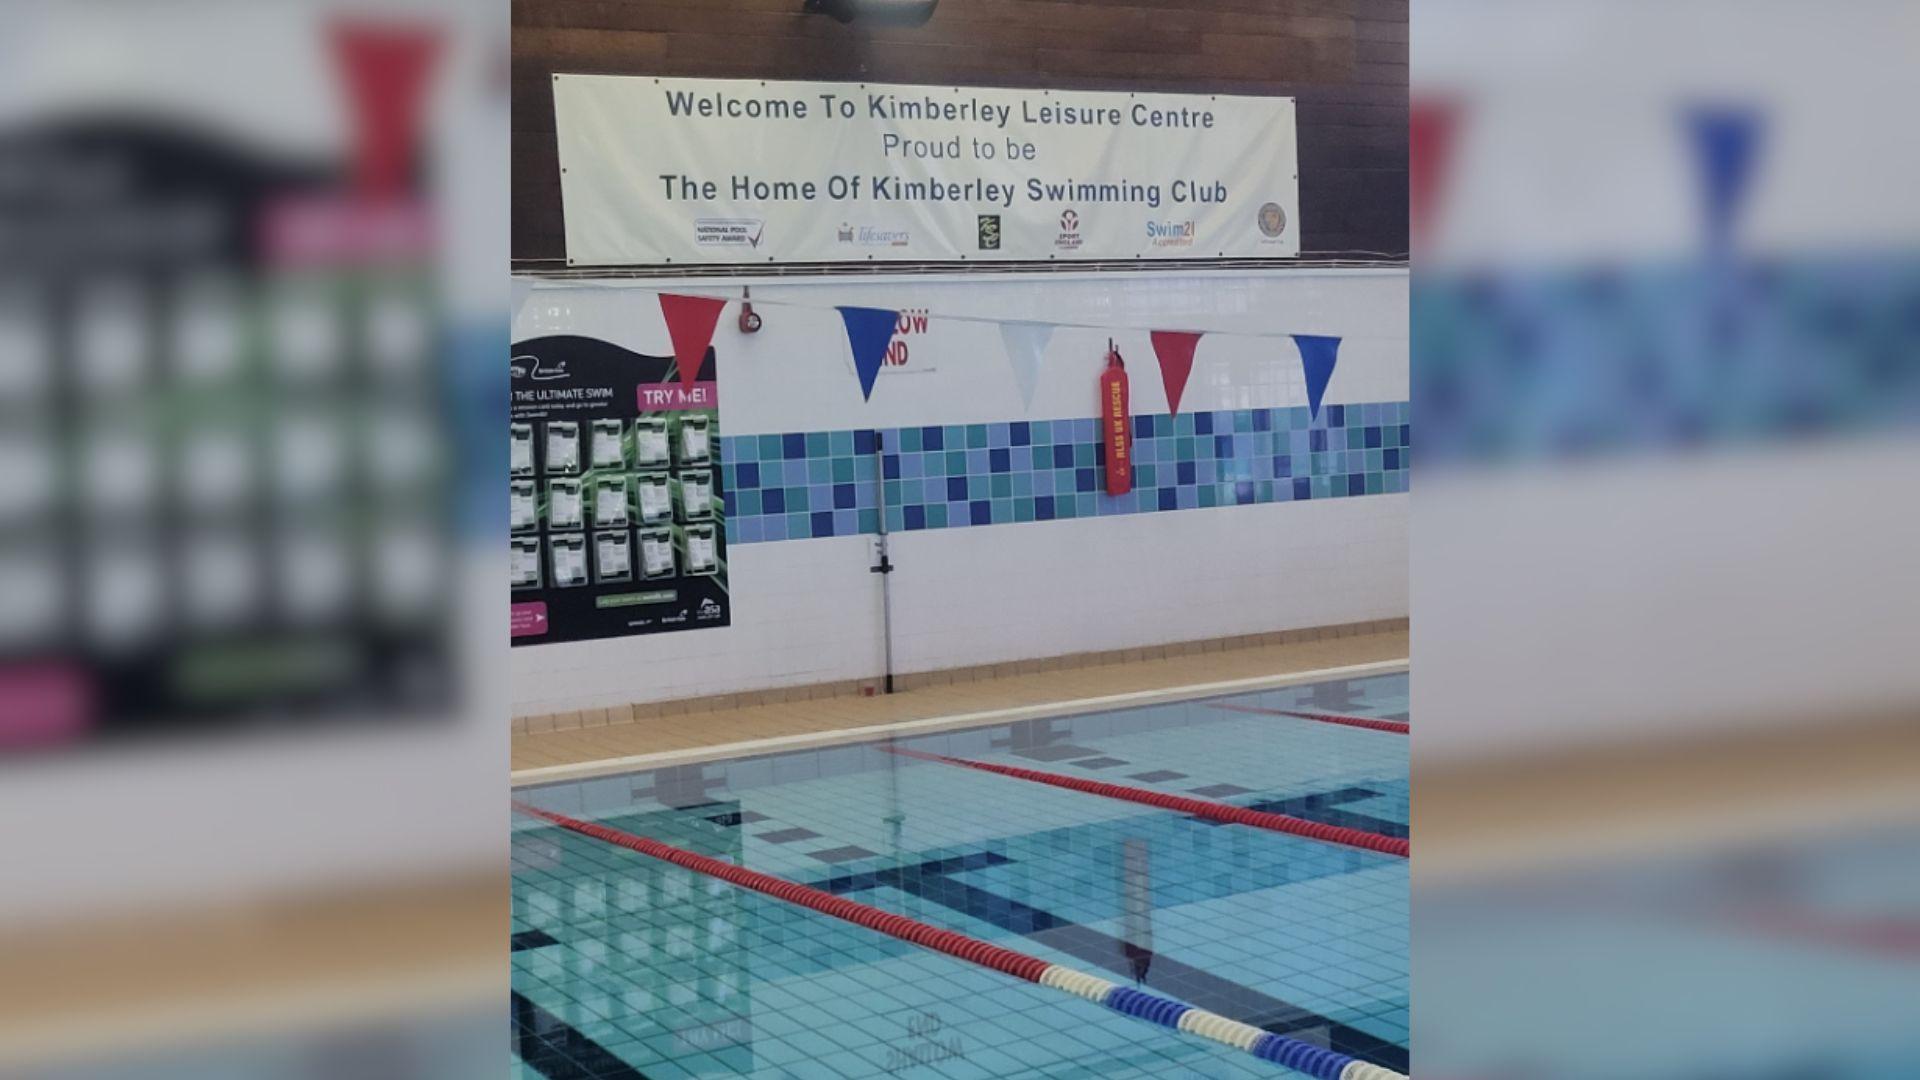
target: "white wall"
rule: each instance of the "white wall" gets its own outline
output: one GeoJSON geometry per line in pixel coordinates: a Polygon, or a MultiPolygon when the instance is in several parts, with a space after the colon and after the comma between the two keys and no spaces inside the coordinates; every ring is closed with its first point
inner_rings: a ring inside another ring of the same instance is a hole
{"type": "MultiPolygon", "coordinates": [[[[767,327],[755,336],[740,335],[730,306],[717,335],[722,427],[730,435],[1092,416],[1109,328],[1128,361],[1135,414],[1163,413],[1167,405],[1146,329],[1217,330],[1202,341],[1180,411],[1305,405],[1307,397],[1296,351],[1286,338],[1233,335],[1333,334],[1344,340],[1327,405],[1407,399],[1407,278],[1403,272],[1283,271],[951,275],[755,281],[749,284],[767,327]],[[835,305],[930,309],[929,331],[907,337],[916,370],[882,372],[870,401],[862,400],[835,305]],[[995,325],[953,316],[1087,324],[1056,330],[1042,365],[1031,408],[1023,406],[995,325]]],[[[1390,495],[902,533],[894,537],[895,671],[908,672],[1407,615],[1407,496],[1390,495]]],[[[880,578],[871,573],[868,537],[839,537],[730,545],[731,628],[513,649],[514,714],[527,715],[880,675],[880,578]]],[[[555,333],[587,333],[650,354],[670,351],[654,291],[739,296],[739,282],[541,283],[515,317],[515,340],[555,333]]]]}

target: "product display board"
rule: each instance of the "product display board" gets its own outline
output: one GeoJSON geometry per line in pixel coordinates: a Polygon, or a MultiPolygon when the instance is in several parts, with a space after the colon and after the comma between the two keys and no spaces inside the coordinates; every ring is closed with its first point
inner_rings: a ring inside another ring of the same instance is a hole
{"type": "Polygon", "coordinates": [[[673,357],[642,355],[601,339],[561,334],[517,342],[512,351],[512,397],[509,424],[509,508],[512,639],[514,646],[724,626],[729,622],[715,353],[708,348],[697,371],[683,378],[673,357]]]}
{"type": "Polygon", "coordinates": [[[1300,234],[1294,101],[1284,97],[558,74],[552,81],[568,263],[577,265],[714,263],[1268,258],[1297,256],[1300,234]]]}

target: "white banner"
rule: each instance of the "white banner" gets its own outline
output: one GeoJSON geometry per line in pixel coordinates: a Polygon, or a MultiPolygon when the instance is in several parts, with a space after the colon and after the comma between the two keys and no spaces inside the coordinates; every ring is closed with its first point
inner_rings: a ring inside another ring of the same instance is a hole
{"type": "Polygon", "coordinates": [[[1294,102],[1289,98],[996,89],[836,83],[555,75],[554,92],[568,259],[574,265],[702,263],[1148,259],[1293,256],[1299,253],[1294,102]]]}

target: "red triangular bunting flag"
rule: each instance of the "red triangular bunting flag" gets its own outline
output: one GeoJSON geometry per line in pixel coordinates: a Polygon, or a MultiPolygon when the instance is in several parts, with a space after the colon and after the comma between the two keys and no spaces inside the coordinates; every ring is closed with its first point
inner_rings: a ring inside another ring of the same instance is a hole
{"type": "Polygon", "coordinates": [[[344,21],[331,28],[334,59],[342,69],[355,124],[353,173],[356,190],[363,197],[382,198],[394,196],[405,185],[416,148],[419,120],[433,64],[440,50],[440,32],[429,26],[388,25],[344,21]]]}
{"type": "Polygon", "coordinates": [[[1412,102],[1409,121],[1409,214],[1413,238],[1423,243],[1434,227],[1437,205],[1444,193],[1444,188],[1451,161],[1458,121],[1457,105],[1449,100],[1426,99],[1412,102]]]}
{"type": "Polygon", "coordinates": [[[671,340],[680,382],[690,392],[699,376],[719,318],[727,303],[724,299],[666,294],[659,294],[659,300],[671,340]]]}
{"type": "Polygon", "coordinates": [[[1176,414],[1191,372],[1195,350],[1202,335],[1196,332],[1153,331],[1150,338],[1159,363],[1170,412],[1176,414]]]}

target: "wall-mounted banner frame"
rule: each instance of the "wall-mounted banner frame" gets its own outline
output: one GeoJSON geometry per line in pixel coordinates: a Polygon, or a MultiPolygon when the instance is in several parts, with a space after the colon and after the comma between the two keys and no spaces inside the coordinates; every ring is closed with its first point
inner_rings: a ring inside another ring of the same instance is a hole
{"type": "Polygon", "coordinates": [[[512,394],[509,419],[509,522],[512,644],[516,646],[725,626],[730,624],[715,352],[708,347],[694,376],[682,380],[674,356],[649,356],[589,336],[556,335],[515,342],[512,352],[512,394]]]}
{"type": "Polygon", "coordinates": [[[1295,108],[1291,98],[562,74],[553,82],[568,260],[572,265],[731,264],[810,262],[1077,260],[1291,257],[1299,253],[1295,108]]]}

